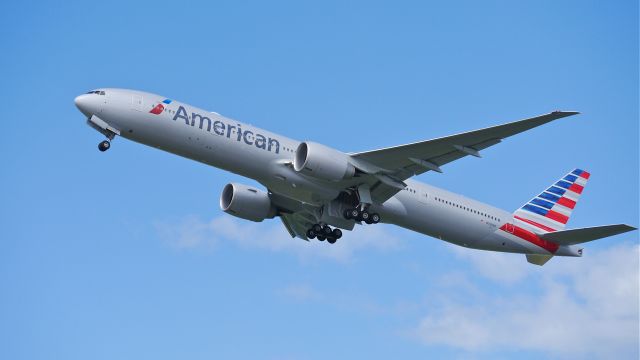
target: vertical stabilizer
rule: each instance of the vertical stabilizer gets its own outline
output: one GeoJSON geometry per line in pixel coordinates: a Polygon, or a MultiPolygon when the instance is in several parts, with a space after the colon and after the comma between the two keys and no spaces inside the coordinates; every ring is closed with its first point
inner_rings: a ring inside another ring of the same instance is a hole
{"type": "Polygon", "coordinates": [[[514,213],[514,220],[520,225],[538,234],[558,231],[564,229],[577,203],[590,176],[589,172],[579,169],[575,169],[560,179],[538,195],[532,199],[514,213]]]}

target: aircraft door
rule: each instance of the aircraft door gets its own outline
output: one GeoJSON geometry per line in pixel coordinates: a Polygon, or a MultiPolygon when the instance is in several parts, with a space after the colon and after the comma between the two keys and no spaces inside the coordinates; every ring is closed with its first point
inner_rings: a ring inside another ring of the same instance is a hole
{"type": "Polygon", "coordinates": [[[418,190],[419,197],[418,198],[418,199],[421,203],[428,204],[428,195],[426,191],[422,190],[418,190]]]}
{"type": "Polygon", "coordinates": [[[143,109],[143,98],[141,95],[133,94],[131,100],[131,109],[137,111],[142,111],[143,109]]]}
{"type": "Polygon", "coordinates": [[[507,232],[513,234],[515,229],[513,223],[509,222],[505,224],[505,228],[507,232]]]}

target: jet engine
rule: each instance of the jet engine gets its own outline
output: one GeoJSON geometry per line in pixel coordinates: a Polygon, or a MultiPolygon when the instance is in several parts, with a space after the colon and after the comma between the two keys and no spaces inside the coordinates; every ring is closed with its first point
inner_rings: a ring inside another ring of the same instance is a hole
{"type": "Polygon", "coordinates": [[[273,218],[276,214],[276,210],[271,201],[269,195],[265,192],[246,185],[232,183],[228,183],[223,189],[220,199],[220,206],[223,211],[237,217],[256,222],[260,222],[267,218],[273,218]]]}
{"type": "Polygon", "coordinates": [[[338,181],[351,178],[355,175],[355,168],[350,162],[349,156],[344,153],[323,145],[312,142],[303,142],[298,147],[295,154],[294,163],[294,169],[298,172],[321,179],[331,181],[338,181]]]}

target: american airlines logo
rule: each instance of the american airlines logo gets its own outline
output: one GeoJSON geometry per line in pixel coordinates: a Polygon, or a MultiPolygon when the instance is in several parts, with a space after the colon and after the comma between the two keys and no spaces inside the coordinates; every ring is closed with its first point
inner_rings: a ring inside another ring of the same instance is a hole
{"type": "Polygon", "coordinates": [[[173,101],[169,99],[165,99],[162,103],[160,103],[150,110],[150,113],[155,114],[157,115],[162,113],[164,110],[164,105],[162,104],[169,104],[173,101]]]}
{"type": "MultiPolygon", "coordinates": [[[[280,145],[278,140],[253,132],[249,130],[243,131],[240,124],[236,126],[228,124],[218,119],[212,121],[209,117],[193,112],[192,112],[190,118],[184,106],[180,106],[172,120],[183,119],[186,125],[194,127],[198,124],[199,129],[217,134],[239,142],[241,141],[248,145],[252,145],[261,149],[278,154],[280,145]]],[[[164,110],[164,106],[160,103],[150,111],[151,113],[158,114],[164,110]],[[153,111],[159,108],[156,113],[153,111]]],[[[163,103],[168,104],[172,101],[167,99],[163,103]]]]}

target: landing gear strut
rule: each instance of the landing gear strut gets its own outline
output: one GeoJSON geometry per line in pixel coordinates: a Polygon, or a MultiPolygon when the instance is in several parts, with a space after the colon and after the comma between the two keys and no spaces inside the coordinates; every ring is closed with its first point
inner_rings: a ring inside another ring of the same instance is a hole
{"type": "Polygon", "coordinates": [[[314,224],[311,228],[307,230],[306,234],[309,239],[313,239],[316,238],[320,241],[328,240],[326,241],[333,245],[336,241],[342,237],[342,231],[338,228],[333,229],[329,226],[325,224],[314,224]]]}

